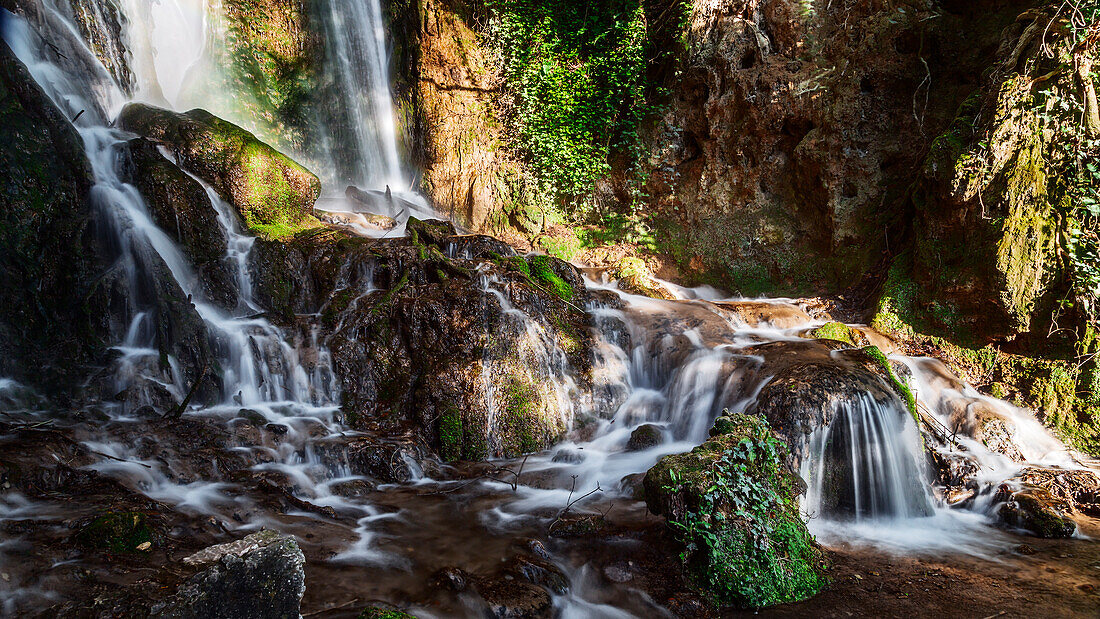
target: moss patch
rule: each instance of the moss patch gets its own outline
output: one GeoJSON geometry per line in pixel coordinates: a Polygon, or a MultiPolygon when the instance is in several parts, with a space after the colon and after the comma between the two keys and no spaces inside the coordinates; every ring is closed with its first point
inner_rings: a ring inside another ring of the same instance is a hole
{"type": "Polygon", "coordinates": [[[666,516],[673,534],[686,546],[681,556],[689,579],[700,592],[716,605],[756,608],[802,600],[817,594],[826,583],[824,555],[802,522],[797,500],[795,478],[785,464],[786,445],[774,436],[763,420],[741,414],[720,417],[712,431],[713,437],[689,453],[664,457],[645,475],[646,500],[651,510],[666,516]]]}
{"type": "Polygon", "coordinates": [[[818,339],[828,339],[847,343],[851,345],[856,345],[856,339],[852,333],[852,329],[843,323],[835,322],[830,322],[813,330],[808,334],[812,337],[818,339]]]}

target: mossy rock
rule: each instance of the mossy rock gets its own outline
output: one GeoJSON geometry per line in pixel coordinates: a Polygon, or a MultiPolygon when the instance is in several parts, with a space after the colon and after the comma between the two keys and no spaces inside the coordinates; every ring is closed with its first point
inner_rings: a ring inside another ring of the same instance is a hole
{"type": "Polygon", "coordinates": [[[82,528],[75,538],[83,545],[117,554],[140,552],[147,550],[157,544],[157,536],[146,514],[139,512],[109,512],[98,517],[82,528]]]}
{"type": "Polygon", "coordinates": [[[200,109],[179,113],[135,103],[127,105],[122,111],[117,122],[123,128],[167,145],[183,166],[212,186],[219,194],[236,208],[248,228],[258,232],[285,234],[298,231],[306,224],[319,225],[312,217],[313,206],[320,194],[320,181],[314,174],[243,129],[200,109]]]}
{"type": "Polygon", "coordinates": [[[821,326],[808,332],[809,336],[816,339],[828,339],[843,342],[855,346],[865,346],[869,343],[867,337],[860,331],[842,323],[838,322],[829,322],[821,326]]]}
{"type": "Polygon", "coordinates": [[[686,547],[681,556],[689,581],[714,605],[757,608],[803,600],[817,594],[827,582],[825,556],[808,531],[800,515],[797,496],[801,484],[785,463],[786,445],[774,435],[762,419],[741,414],[720,416],[711,438],[691,452],[664,457],[644,476],[646,502],[651,510],[666,517],[673,535],[686,547]]]}

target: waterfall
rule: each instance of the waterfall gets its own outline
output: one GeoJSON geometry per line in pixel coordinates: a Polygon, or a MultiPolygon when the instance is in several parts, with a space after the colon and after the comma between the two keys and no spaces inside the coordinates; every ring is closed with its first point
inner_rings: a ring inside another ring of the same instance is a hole
{"type": "Polygon", "coordinates": [[[922,460],[921,439],[913,419],[898,401],[879,402],[864,392],[853,402],[838,403],[836,414],[830,424],[815,431],[809,439],[809,449],[800,471],[808,486],[803,505],[807,513],[823,517],[863,520],[909,519],[933,514],[933,507],[922,460]]]}
{"type": "MultiPolygon", "coordinates": [[[[353,184],[361,187],[380,188],[390,185],[395,189],[405,189],[408,182],[403,178],[396,141],[396,132],[391,95],[384,23],[379,0],[329,0],[322,16],[327,41],[330,47],[326,64],[326,74],[336,79],[341,97],[342,108],[350,117],[350,127],[354,139],[349,140],[350,166],[338,161],[342,178],[334,179],[344,184],[353,184]]],[[[342,138],[329,131],[324,136],[331,141],[338,141],[342,138]]]]}
{"type": "Polygon", "coordinates": [[[311,94],[301,112],[304,136],[298,143],[288,142],[271,116],[273,102],[260,99],[234,77],[232,36],[224,3],[219,0],[126,0],[126,35],[137,84],[135,99],[175,109],[202,108],[244,127],[303,162],[321,176],[327,195],[341,194],[348,184],[371,189],[407,190],[409,183],[403,172],[397,142],[383,14],[379,0],[333,0],[311,6],[303,17],[321,36],[320,57],[311,94]]]}

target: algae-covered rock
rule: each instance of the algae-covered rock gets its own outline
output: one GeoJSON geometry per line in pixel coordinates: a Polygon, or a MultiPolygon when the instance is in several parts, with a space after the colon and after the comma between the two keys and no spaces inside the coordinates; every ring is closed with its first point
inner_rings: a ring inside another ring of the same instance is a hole
{"type": "Polygon", "coordinates": [[[762,419],[741,414],[722,416],[715,426],[716,434],[691,452],[662,458],[646,475],[644,483],[647,504],[651,510],[666,517],[674,535],[685,545],[684,564],[689,580],[713,602],[719,605],[757,608],[805,599],[818,593],[826,583],[824,555],[804,525],[798,506],[799,482],[786,463],[786,445],[773,434],[762,419]]]}
{"type": "Polygon", "coordinates": [[[192,564],[210,564],[207,568],[187,580],[175,594],[153,606],[149,617],[161,619],[234,619],[245,617],[256,619],[297,619],[300,615],[301,598],[305,591],[304,556],[294,538],[271,531],[261,531],[239,541],[210,548],[185,560],[192,564]]]}
{"type": "Polygon", "coordinates": [[[626,451],[639,451],[651,448],[660,444],[663,440],[663,434],[661,428],[653,424],[644,424],[634,429],[631,434],[626,446],[626,451]]]}
{"type": "Polygon", "coordinates": [[[846,343],[855,346],[866,346],[868,343],[868,338],[859,330],[839,322],[829,322],[808,332],[808,336],[819,339],[829,339],[846,343]]]}
{"type": "Polygon", "coordinates": [[[1024,529],[1036,536],[1043,538],[1069,538],[1076,532],[1077,526],[1072,517],[1072,508],[1069,503],[1058,498],[1042,487],[1028,485],[1019,490],[1012,491],[1007,484],[998,491],[998,499],[1005,500],[996,513],[1006,525],[1024,529]]]}
{"type": "Polygon", "coordinates": [[[618,281],[619,288],[627,292],[661,299],[672,300],[676,299],[675,294],[653,276],[645,262],[638,258],[632,257],[623,259],[615,268],[614,274],[618,281]]]}
{"type": "Polygon", "coordinates": [[[320,192],[320,182],[316,176],[294,161],[261,141],[247,131],[200,109],[179,113],[135,103],[127,105],[120,114],[118,121],[120,127],[166,144],[183,166],[204,180],[237,209],[247,226],[255,231],[280,236],[280,232],[300,228],[312,219],[312,208],[320,192]]]}

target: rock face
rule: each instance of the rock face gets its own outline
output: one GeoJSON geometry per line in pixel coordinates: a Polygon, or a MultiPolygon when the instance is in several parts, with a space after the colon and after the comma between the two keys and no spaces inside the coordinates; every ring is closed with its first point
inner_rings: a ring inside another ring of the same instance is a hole
{"type": "Polygon", "coordinates": [[[70,393],[82,382],[82,377],[104,352],[110,327],[104,311],[108,304],[107,291],[94,285],[111,258],[95,241],[93,212],[88,194],[93,182],[79,134],[36,84],[5,43],[0,43],[0,137],[5,145],[0,151],[0,274],[4,290],[0,297],[0,373],[28,384],[48,387],[51,392],[70,393]]]}
{"type": "Polygon", "coordinates": [[[410,221],[410,237],[378,240],[355,238],[338,231],[306,232],[287,242],[258,240],[251,256],[257,300],[290,325],[296,314],[319,314],[320,337],[330,351],[342,384],[343,408],[355,425],[393,430],[414,428],[446,459],[482,459],[489,456],[512,456],[547,447],[572,427],[576,390],[589,381],[589,353],[593,344],[588,314],[578,309],[586,293],[574,267],[546,256],[521,259],[505,244],[484,236],[456,236],[450,223],[410,221]]]}
{"type": "Polygon", "coordinates": [[[187,580],[173,596],[153,606],[150,616],[165,619],[192,619],[218,618],[297,619],[300,615],[301,598],[305,591],[304,555],[293,538],[270,531],[262,531],[235,542],[209,548],[184,560],[188,565],[211,565],[187,580]]]}
{"type": "Polygon", "coordinates": [[[129,104],[122,111],[117,122],[120,127],[165,144],[183,166],[211,185],[221,196],[235,207],[248,227],[261,232],[272,229],[293,228],[312,215],[313,205],[320,193],[320,182],[317,177],[295,162],[259,140],[252,134],[203,110],[193,110],[184,114],[164,110],[141,104],[129,104]]]}
{"type": "Polygon", "coordinates": [[[739,414],[718,418],[709,440],[689,453],[664,457],[645,475],[645,497],[650,510],[667,518],[673,525],[671,530],[686,546],[685,567],[693,584],[716,605],[756,608],[800,600],[815,595],[825,584],[823,555],[803,523],[797,504],[802,485],[786,464],[785,444],[774,436],[762,419],[739,414]]]}
{"type": "Polygon", "coordinates": [[[207,297],[227,309],[236,308],[237,296],[232,276],[226,262],[227,238],[209,197],[203,186],[162,155],[155,143],[141,137],[130,142],[126,180],[135,186],[144,198],[154,222],[184,250],[196,268],[207,297]]]}

